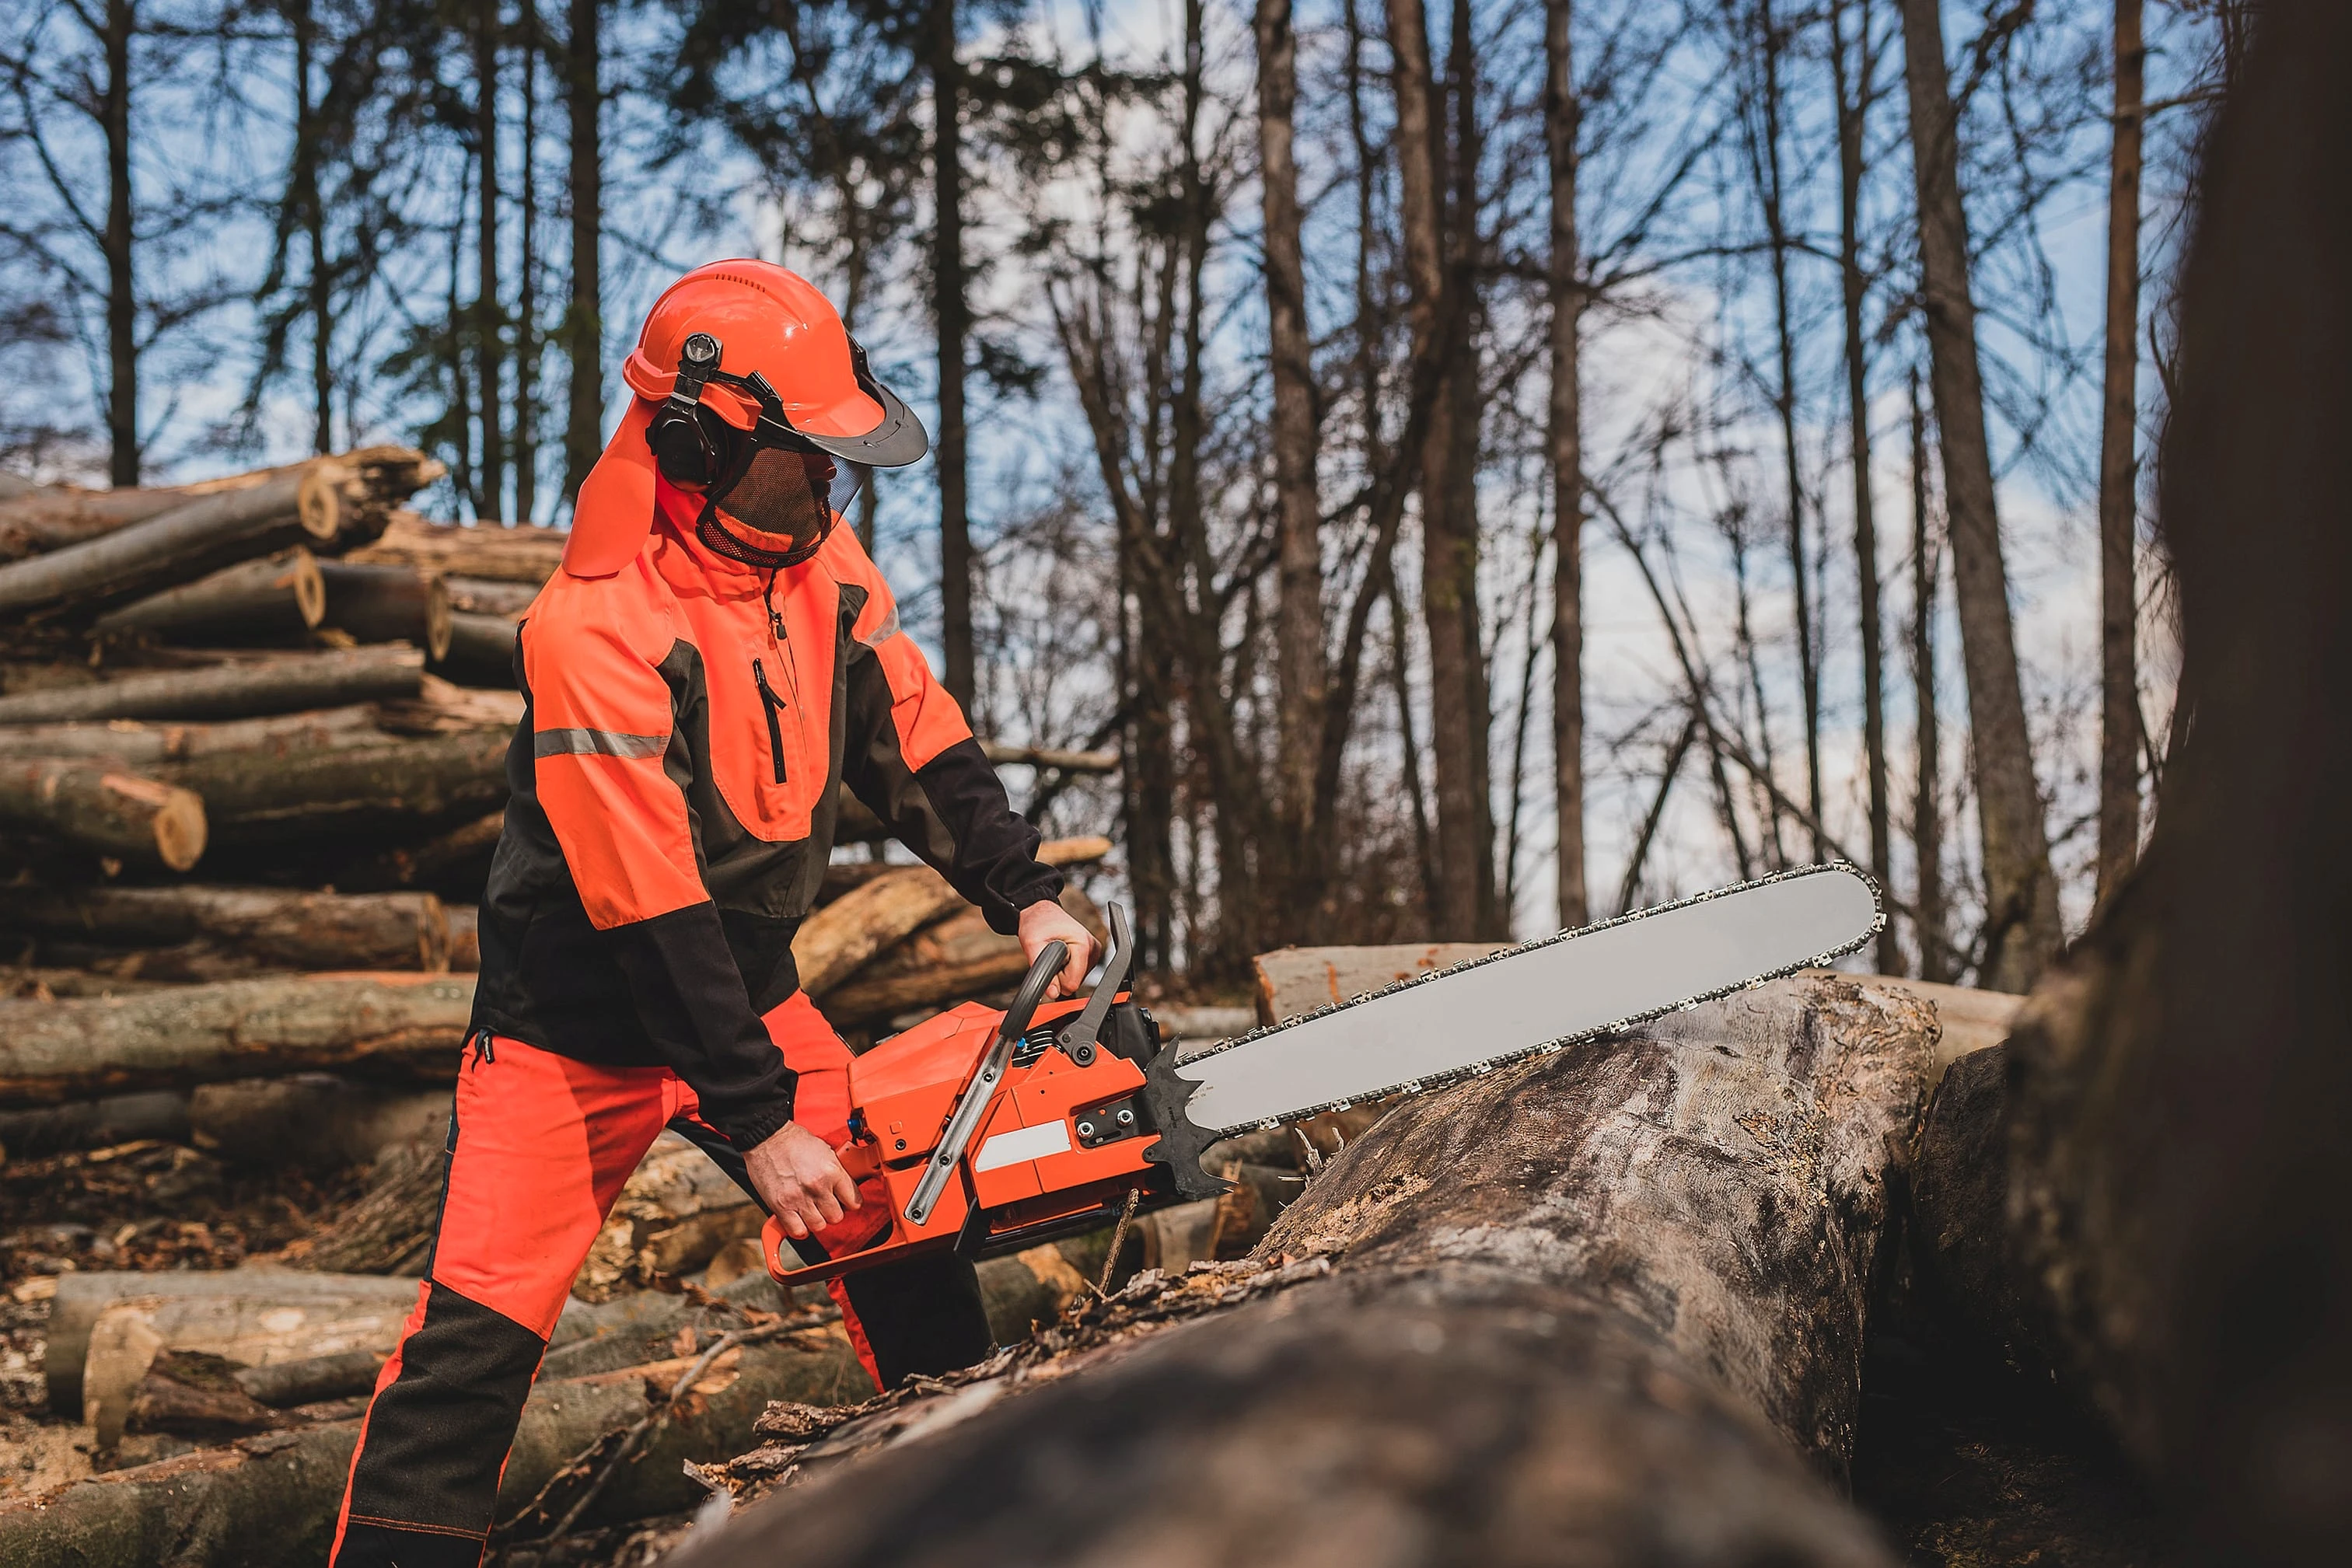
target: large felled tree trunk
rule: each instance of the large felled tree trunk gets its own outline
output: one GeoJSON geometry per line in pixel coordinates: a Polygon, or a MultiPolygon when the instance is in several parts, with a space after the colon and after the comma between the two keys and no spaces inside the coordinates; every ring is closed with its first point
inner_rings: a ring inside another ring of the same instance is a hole
{"type": "Polygon", "coordinates": [[[25,692],[0,697],[0,726],[118,719],[235,719],[367,702],[415,697],[421,687],[423,655],[404,647],[377,647],[226,663],[195,669],[138,673],[110,681],[25,692]]]}
{"type": "MultiPolygon", "coordinates": [[[[1851,1453],[1869,1273],[1884,1233],[1887,1159],[1911,1138],[1927,1089],[1933,1025],[1927,1009],[1895,988],[1842,978],[1806,978],[1748,993],[1622,1039],[1571,1047],[1402,1106],[1325,1169],[1244,1263],[1154,1297],[1148,1282],[1124,1293],[1125,1343],[1088,1362],[1037,1357],[997,1372],[994,1405],[931,1440],[854,1461],[741,1514],[710,1549],[715,1564],[765,1563],[787,1538],[796,1563],[1090,1563],[1144,1549],[1168,1565],[1254,1561],[1885,1563],[1871,1529],[1826,1486],[1851,1453]],[[1155,1314],[1223,1297],[1247,1303],[1145,1338],[1155,1314]]],[[[824,1456],[814,1449],[772,1458],[814,1471],[824,1456]]],[[[975,1408],[988,1396],[969,1387],[949,1396],[975,1408]]]]}
{"type": "Polygon", "coordinates": [[[239,961],[262,969],[418,969],[441,972],[448,967],[450,934],[441,902],[430,893],[340,894],[247,887],[181,884],[144,887],[103,885],[70,891],[17,890],[0,909],[0,928],[105,946],[148,947],[198,943],[228,966],[239,961]]]}
{"type": "Polygon", "coordinates": [[[2352,487],[2352,303],[2342,285],[2352,221],[2344,203],[2312,198],[2352,183],[2352,10],[2317,3],[2264,6],[2256,53],[2211,141],[2198,235],[2186,274],[2178,392],[2164,455],[2159,512],[2179,588],[2183,656],[2179,699],[2194,717],[2170,768],[2147,856],[2011,1037],[2011,1223],[2056,1344],[2063,1377],[2106,1417],[2216,1561],[2257,1564],[2324,1562],[2339,1554],[2352,1519],[2342,1457],[2352,1422],[2352,1367],[2344,1324],[2352,1307],[2352,1210],[2344,1203],[2345,1108],[2352,1103],[2351,827],[2340,785],[2352,772],[2352,626],[2343,611],[2352,564],[2342,499],[2352,487]]]}
{"type": "Polygon", "coordinates": [[[0,825],[135,863],[186,872],[200,859],[208,842],[208,823],[202,800],[189,791],[99,759],[16,758],[0,764],[0,825]]]}
{"type": "Polygon", "coordinates": [[[1901,0],[1920,235],[1923,308],[1931,357],[1931,381],[1941,444],[1948,518],[1974,747],[1976,783],[1988,909],[1983,980],[2000,989],[2026,990],[2058,949],[2062,933],[2042,800],[2033,770],[1998,519],[1971,294],[1969,232],[1958,176],[1957,115],[1950,96],[1938,0],[1901,0]]]}

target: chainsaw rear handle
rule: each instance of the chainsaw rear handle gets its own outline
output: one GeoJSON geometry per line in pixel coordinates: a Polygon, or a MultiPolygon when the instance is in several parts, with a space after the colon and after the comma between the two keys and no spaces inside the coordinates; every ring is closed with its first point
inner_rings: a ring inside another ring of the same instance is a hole
{"type": "Polygon", "coordinates": [[[957,1102],[941,1137],[904,1210],[907,1219],[917,1226],[925,1223],[987,1113],[1009,1064],[1013,1045],[1024,1032],[1049,984],[1068,958],[1066,946],[1059,940],[1049,941],[1034,963],[957,1102]]]}

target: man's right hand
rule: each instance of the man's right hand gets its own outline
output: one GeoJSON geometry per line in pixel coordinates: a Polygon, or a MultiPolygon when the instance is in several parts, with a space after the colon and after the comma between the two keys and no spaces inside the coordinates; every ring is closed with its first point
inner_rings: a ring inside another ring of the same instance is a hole
{"type": "Polygon", "coordinates": [[[767,1208],[778,1218],[788,1237],[797,1240],[841,1219],[845,1210],[861,1207],[856,1188],[832,1148],[822,1138],[795,1124],[789,1123],[751,1152],[745,1162],[751,1184],[767,1208]]]}

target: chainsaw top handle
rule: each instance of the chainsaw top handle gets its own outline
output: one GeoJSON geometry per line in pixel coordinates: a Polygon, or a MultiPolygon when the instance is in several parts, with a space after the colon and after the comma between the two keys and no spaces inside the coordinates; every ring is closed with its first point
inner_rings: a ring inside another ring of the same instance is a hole
{"type": "Polygon", "coordinates": [[[1005,1073],[1013,1041],[1021,1038],[1050,983],[1067,959],[1067,946],[1057,939],[1047,944],[1032,967],[954,1105],[946,1128],[904,1210],[907,1220],[918,1225],[925,1222],[982,1120],[1005,1073]]]}

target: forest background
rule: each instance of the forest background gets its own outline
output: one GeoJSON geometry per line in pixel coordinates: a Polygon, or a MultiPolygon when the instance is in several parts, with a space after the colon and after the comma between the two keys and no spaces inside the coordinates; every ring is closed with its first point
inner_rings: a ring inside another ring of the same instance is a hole
{"type": "Polygon", "coordinates": [[[1016,801],[1053,831],[1114,831],[1149,964],[1213,988],[1281,942],[1524,937],[1836,853],[1874,869],[1895,912],[1874,967],[2021,989],[2128,870],[2178,737],[2168,593],[2147,468],[2173,382],[2174,272],[2194,210],[2193,152],[2254,26],[2253,0],[23,0],[0,26],[0,468],[43,481],[157,484],[380,440],[414,442],[449,465],[418,504],[437,518],[560,525],[625,394],[615,371],[654,294],[702,260],[758,254],[816,279],[934,433],[935,461],[875,486],[852,517],[898,589],[908,622],[992,739],[1121,750],[1110,780],[1014,779],[1016,801]]]}

